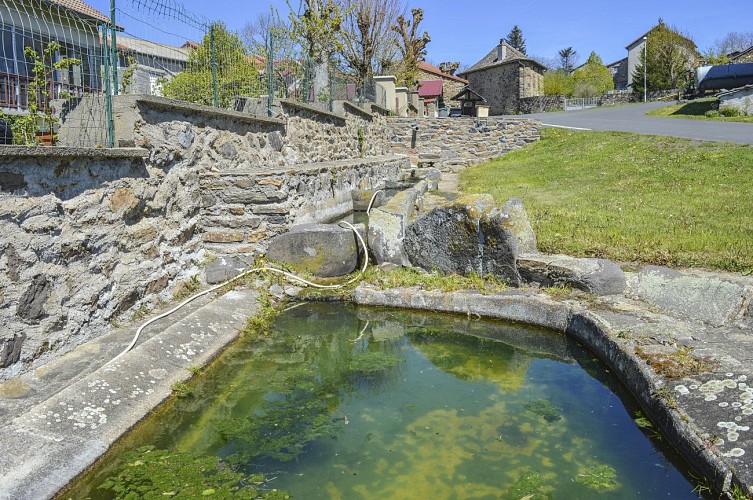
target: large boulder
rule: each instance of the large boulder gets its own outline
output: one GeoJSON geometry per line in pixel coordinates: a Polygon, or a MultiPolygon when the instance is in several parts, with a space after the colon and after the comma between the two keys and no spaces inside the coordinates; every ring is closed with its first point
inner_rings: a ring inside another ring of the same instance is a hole
{"type": "Polygon", "coordinates": [[[536,253],[520,255],[517,264],[520,275],[523,281],[529,283],[536,283],[544,287],[559,286],[570,286],[574,288],[598,295],[609,295],[622,293],[626,287],[626,276],[619,266],[606,259],[584,258],[577,258],[564,255],[545,255],[536,253]]]}
{"type": "Polygon", "coordinates": [[[435,269],[445,272],[466,275],[474,272],[483,275],[490,274],[498,277],[515,286],[521,284],[516,265],[521,246],[526,249],[535,248],[535,240],[522,204],[519,200],[513,200],[501,208],[496,207],[491,195],[475,195],[460,198],[450,205],[437,208],[421,216],[407,227],[404,246],[411,264],[428,270],[435,269]]]}
{"type": "Polygon", "coordinates": [[[274,261],[284,263],[297,271],[307,272],[320,277],[330,277],[347,275],[355,270],[358,264],[359,243],[352,230],[335,225],[323,224],[307,224],[294,226],[291,230],[276,237],[270,242],[267,252],[267,259],[274,261]]]}

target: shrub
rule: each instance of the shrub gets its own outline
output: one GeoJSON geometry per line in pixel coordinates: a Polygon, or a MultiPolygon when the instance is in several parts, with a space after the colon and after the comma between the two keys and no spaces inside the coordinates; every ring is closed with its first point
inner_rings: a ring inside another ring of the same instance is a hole
{"type": "Polygon", "coordinates": [[[730,107],[724,107],[719,110],[719,114],[720,114],[725,117],[735,117],[740,116],[740,112],[741,111],[736,108],[730,107]]]}
{"type": "Polygon", "coordinates": [[[709,110],[704,113],[704,115],[705,117],[710,118],[714,118],[719,117],[720,114],[719,111],[713,110],[709,110]]]}

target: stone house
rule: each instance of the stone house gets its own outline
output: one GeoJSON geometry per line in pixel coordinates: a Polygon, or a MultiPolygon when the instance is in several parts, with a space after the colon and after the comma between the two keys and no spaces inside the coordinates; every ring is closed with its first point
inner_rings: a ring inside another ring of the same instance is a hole
{"type": "Polygon", "coordinates": [[[441,69],[431,64],[421,60],[418,64],[419,78],[419,95],[423,98],[430,104],[432,99],[436,99],[437,107],[450,106],[457,106],[459,102],[450,99],[469,83],[466,79],[456,76],[451,72],[442,71],[441,69]],[[437,84],[430,84],[423,93],[427,95],[422,95],[421,90],[425,82],[441,81],[441,93],[437,95],[429,94],[429,92],[435,93],[437,84]]]}
{"type": "Polygon", "coordinates": [[[473,66],[458,75],[468,80],[468,87],[484,98],[489,106],[490,115],[513,114],[520,112],[520,99],[543,95],[543,75],[546,70],[545,66],[520,52],[507,44],[503,39],[499,44],[473,66]]]}
{"type": "Polygon", "coordinates": [[[606,66],[611,72],[615,90],[626,90],[628,87],[628,59],[627,57],[606,65],[606,66]]]}
{"type": "Polygon", "coordinates": [[[135,38],[118,35],[116,39],[118,47],[118,72],[119,86],[122,85],[124,75],[132,60],[136,63],[134,74],[125,93],[147,95],[161,95],[161,79],[170,79],[186,69],[190,52],[194,49],[187,43],[181,47],[177,47],[135,38]]]}
{"type": "MultiPolygon", "coordinates": [[[[661,19],[658,24],[642,35],[637,38],[625,47],[628,51],[627,64],[627,87],[632,87],[633,75],[636,67],[640,65],[647,37],[650,37],[652,33],[661,28],[668,29],[664,22],[661,19]]],[[[693,41],[680,35],[686,44],[686,49],[692,65],[688,69],[692,69],[695,62],[697,46],[693,41]]]]}
{"type": "Polygon", "coordinates": [[[33,78],[33,61],[26,57],[25,48],[31,47],[40,57],[53,41],[60,46],[52,56],[56,61],[66,57],[78,59],[81,63],[64,70],[53,70],[49,83],[50,98],[55,99],[67,95],[76,97],[99,91],[102,87],[100,68],[101,55],[98,25],[109,22],[109,18],[81,0],[49,0],[45,2],[28,0],[0,3],[0,27],[2,39],[0,46],[0,109],[12,113],[23,113],[28,107],[28,87],[33,78]]]}
{"type": "Polygon", "coordinates": [[[729,55],[729,62],[734,64],[749,63],[753,63],[753,46],[741,51],[736,51],[730,54],[729,55]]]}

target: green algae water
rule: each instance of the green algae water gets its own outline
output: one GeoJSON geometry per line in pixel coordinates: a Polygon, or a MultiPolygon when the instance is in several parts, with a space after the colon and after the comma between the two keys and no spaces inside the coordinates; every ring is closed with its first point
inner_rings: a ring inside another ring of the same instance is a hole
{"type": "Polygon", "coordinates": [[[149,498],[182,497],[251,498],[255,497],[313,499],[404,498],[409,499],[698,498],[679,460],[634,419],[639,414],[622,388],[599,362],[573,342],[556,333],[520,325],[455,316],[356,307],[348,304],[312,303],[288,310],[275,321],[267,337],[241,341],[191,384],[192,396],[171,402],[124,439],[98,468],[89,473],[65,498],[149,498]]]}

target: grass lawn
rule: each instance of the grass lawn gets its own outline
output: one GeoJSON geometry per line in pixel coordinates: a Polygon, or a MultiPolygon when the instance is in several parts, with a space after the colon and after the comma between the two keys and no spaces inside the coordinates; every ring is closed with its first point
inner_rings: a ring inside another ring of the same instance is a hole
{"type": "Polygon", "coordinates": [[[719,143],[701,143],[683,139],[610,132],[581,132],[544,128],[541,141],[526,148],[463,171],[459,179],[463,193],[490,193],[499,204],[515,196],[523,199],[538,238],[539,249],[543,252],[608,258],[620,262],[650,263],[680,267],[689,266],[749,273],[753,272],[753,147],[719,143]]]}
{"type": "Polygon", "coordinates": [[[705,116],[706,112],[712,110],[712,104],[718,100],[713,98],[698,99],[687,103],[682,103],[668,106],[649,111],[645,114],[652,116],[692,119],[712,120],[717,121],[744,122],[753,123],[753,116],[724,117],[722,116],[710,118],[705,116]]]}

